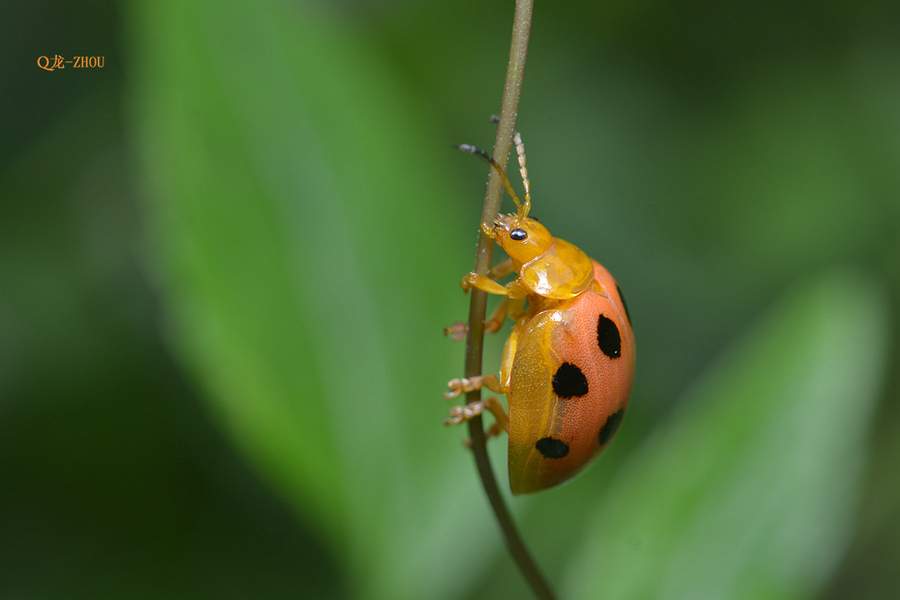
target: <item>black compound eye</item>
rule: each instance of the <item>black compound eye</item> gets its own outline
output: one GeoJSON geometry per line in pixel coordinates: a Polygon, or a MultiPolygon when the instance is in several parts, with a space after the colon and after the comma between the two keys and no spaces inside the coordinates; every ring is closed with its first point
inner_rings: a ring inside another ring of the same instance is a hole
{"type": "Polygon", "coordinates": [[[520,228],[515,228],[510,234],[510,239],[517,241],[521,241],[526,239],[528,235],[526,231],[520,228]]]}

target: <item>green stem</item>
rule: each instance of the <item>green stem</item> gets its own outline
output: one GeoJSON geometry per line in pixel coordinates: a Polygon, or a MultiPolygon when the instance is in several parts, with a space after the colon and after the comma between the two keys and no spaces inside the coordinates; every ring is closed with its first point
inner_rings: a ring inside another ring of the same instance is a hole
{"type": "MultiPolygon", "coordinates": [[[[510,553],[537,597],[543,600],[554,600],[555,596],[542,576],[519,535],[498,488],[486,449],[482,417],[469,420],[469,429],[474,457],[485,491],[505,538],[510,553]]],[[[497,132],[492,155],[500,167],[505,172],[511,148],[517,111],[520,98],[532,16],[533,0],[517,0],[516,4],[510,54],[497,132]]],[[[470,378],[482,374],[483,343],[487,296],[484,291],[473,288],[471,294],[465,368],[465,376],[470,378]]],[[[502,181],[493,168],[489,170],[489,178],[481,222],[491,226],[499,212],[503,189],[502,181]]],[[[493,248],[493,240],[480,230],[474,269],[476,273],[486,275],[491,265],[493,248]]],[[[467,394],[467,403],[481,400],[480,389],[467,394]]]]}

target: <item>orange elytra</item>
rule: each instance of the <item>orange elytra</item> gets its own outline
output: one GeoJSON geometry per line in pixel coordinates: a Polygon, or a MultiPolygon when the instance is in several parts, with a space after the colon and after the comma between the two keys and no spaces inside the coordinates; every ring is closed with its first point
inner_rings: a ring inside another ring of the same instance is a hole
{"type": "MultiPolygon", "coordinates": [[[[449,381],[447,399],[483,387],[507,397],[509,416],[494,396],[467,406],[453,407],[445,424],[457,424],[489,409],[497,418],[487,435],[508,431],[508,454],[510,486],[513,494],[536,492],[563,483],[587,467],[612,442],[627,408],[634,376],[635,346],[630,318],[621,291],[608,271],[572,244],[552,236],[542,224],[528,216],[531,200],[523,145],[518,133],[514,134],[526,200],[521,203],[498,164],[484,151],[466,144],[458,148],[484,157],[497,171],[518,209],[515,215],[500,215],[491,227],[482,224],[483,230],[503,248],[510,258],[493,268],[489,277],[468,273],[460,283],[466,292],[473,287],[504,298],[485,324],[486,332],[496,332],[508,315],[515,322],[504,349],[499,378],[493,374],[449,381]],[[513,272],[517,276],[505,286],[495,280],[513,272]]],[[[464,325],[456,324],[446,331],[458,339],[463,336],[464,325]]]]}

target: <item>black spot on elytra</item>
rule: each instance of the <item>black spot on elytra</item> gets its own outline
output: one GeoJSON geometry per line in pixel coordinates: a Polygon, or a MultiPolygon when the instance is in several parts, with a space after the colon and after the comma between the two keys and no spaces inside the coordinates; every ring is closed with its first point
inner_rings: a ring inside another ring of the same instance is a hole
{"type": "Polygon", "coordinates": [[[618,429],[624,416],[624,409],[621,409],[609,416],[603,426],[600,430],[598,438],[600,447],[609,442],[618,429]]]}
{"type": "Polygon", "coordinates": [[[535,444],[535,448],[547,458],[557,459],[565,457],[569,453],[569,448],[567,444],[561,440],[550,437],[539,439],[535,444]]]}
{"type": "Polygon", "coordinates": [[[602,314],[599,313],[597,327],[597,339],[599,347],[604,354],[611,358],[618,358],[621,354],[621,340],[619,332],[614,322],[602,314]]]}
{"type": "Polygon", "coordinates": [[[629,324],[631,324],[630,312],[629,311],[623,294],[620,288],[617,283],[617,291],[622,304],[625,310],[626,316],[628,320],[629,324]]]}
{"type": "Polygon", "coordinates": [[[584,396],[588,393],[588,383],[584,374],[579,367],[570,363],[563,363],[557,370],[552,379],[552,387],[557,396],[561,398],[568,398],[584,396]]]}

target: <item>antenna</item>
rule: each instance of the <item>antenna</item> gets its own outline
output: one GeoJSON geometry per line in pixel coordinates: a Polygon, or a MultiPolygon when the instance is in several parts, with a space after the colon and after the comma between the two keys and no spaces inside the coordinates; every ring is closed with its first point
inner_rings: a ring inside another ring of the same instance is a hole
{"type": "MultiPolygon", "coordinates": [[[[523,205],[515,193],[507,177],[498,164],[487,152],[475,146],[466,144],[454,146],[460,150],[465,151],[479,156],[488,162],[495,170],[500,177],[507,191],[512,198],[518,209],[519,216],[523,217],[527,216],[528,209],[530,208],[530,196],[526,196],[526,204],[523,205]]],[[[522,158],[519,163],[524,165],[524,159],[522,158]]],[[[528,192],[526,185],[526,195],[528,192]]]]}

